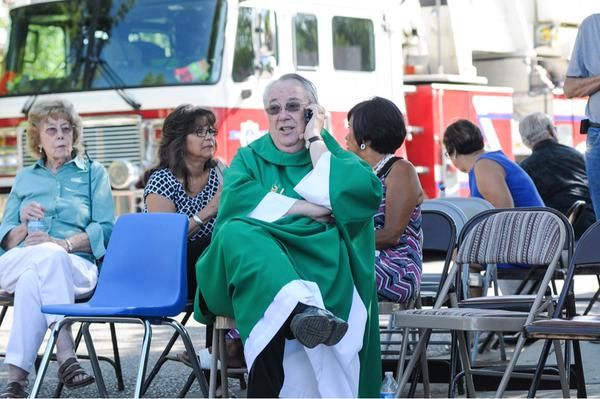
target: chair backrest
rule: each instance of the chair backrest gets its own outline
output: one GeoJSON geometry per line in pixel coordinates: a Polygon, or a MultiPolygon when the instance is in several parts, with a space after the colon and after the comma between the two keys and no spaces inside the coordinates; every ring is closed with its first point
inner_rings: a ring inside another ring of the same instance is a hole
{"type": "Polygon", "coordinates": [[[572,229],[564,216],[545,207],[537,208],[518,208],[489,210],[472,219],[465,226],[459,238],[457,254],[455,260],[458,265],[508,263],[534,266],[545,265],[546,271],[538,289],[529,318],[531,319],[541,303],[568,239],[572,239],[572,229]]]}
{"type": "MultiPolygon", "coordinates": [[[[444,265],[441,274],[441,278],[437,285],[436,290],[438,294],[446,278],[451,262],[454,248],[456,247],[457,236],[455,223],[453,218],[448,214],[443,211],[437,210],[432,210],[424,209],[422,212],[423,248],[424,256],[424,267],[427,260],[427,252],[433,251],[438,254],[443,254],[444,260],[444,265]]],[[[424,275],[427,270],[423,270],[424,275]]]]}
{"type": "Polygon", "coordinates": [[[472,197],[442,197],[438,200],[446,201],[451,203],[455,205],[460,208],[469,220],[476,215],[482,212],[487,210],[494,209],[493,205],[484,199],[480,198],[472,197]]]}
{"type": "Polygon", "coordinates": [[[571,224],[574,225],[578,222],[577,221],[582,214],[586,206],[586,202],[582,200],[576,200],[569,208],[565,213],[565,215],[571,224]]]}
{"type": "Polygon", "coordinates": [[[576,273],[576,269],[581,268],[600,267],[600,251],[599,247],[600,239],[600,221],[597,221],[587,229],[578,241],[568,267],[564,285],[559,298],[554,317],[559,317],[566,302],[568,296],[573,290],[573,278],[576,273]]]}
{"type": "Polygon", "coordinates": [[[443,212],[448,215],[453,219],[456,229],[456,234],[459,235],[468,219],[464,213],[459,207],[452,203],[448,201],[444,201],[439,199],[429,199],[422,202],[421,209],[424,210],[435,210],[443,212]]]}
{"type": "Polygon", "coordinates": [[[139,213],[121,215],[115,224],[100,273],[98,283],[90,304],[98,307],[107,306],[124,308],[123,314],[143,316],[175,316],[181,312],[186,304],[187,292],[186,259],[188,218],[182,214],[172,213],[139,213]]]}

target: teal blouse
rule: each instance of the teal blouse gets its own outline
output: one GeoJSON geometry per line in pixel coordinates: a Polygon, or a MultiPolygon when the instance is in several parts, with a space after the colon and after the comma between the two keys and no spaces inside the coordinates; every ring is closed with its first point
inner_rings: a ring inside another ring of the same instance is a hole
{"type": "MultiPolygon", "coordinates": [[[[55,175],[46,167],[41,159],[35,164],[24,168],[18,173],[7,201],[0,229],[0,243],[13,228],[21,225],[20,210],[33,201],[40,203],[45,209],[45,221],[49,227],[49,236],[58,239],[64,239],[84,231],[88,235],[92,254],[81,252],[75,254],[91,261],[101,258],[105,253],[114,222],[114,210],[111,189],[106,169],[98,162],[89,162],[77,156],[62,166],[55,175]],[[90,214],[90,180],[92,189],[91,194],[93,214],[90,214]],[[88,172],[91,167],[91,176],[88,172]]],[[[0,247],[0,255],[7,251],[0,247]]]]}

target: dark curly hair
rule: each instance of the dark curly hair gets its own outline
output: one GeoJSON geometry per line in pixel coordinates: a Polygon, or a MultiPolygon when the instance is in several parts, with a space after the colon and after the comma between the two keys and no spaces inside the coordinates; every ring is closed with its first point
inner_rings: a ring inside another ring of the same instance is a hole
{"type": "MultiPolygon", "coordinates": [[[[143,181],[145,185],[153,172],[159,169],[166,168],[170,170],[175,176],[183,180],[185,190],[189,192],[189,180],[190,172],[185,164],[184,157],[187,136],[196,129],[196,119],[200,117],[205,119],[208,126],[215,126],[216,122],[216,115],[210,110],[188,104],[184,104],[179,106],[168,115],[164,121],[160,146],[158,152],[159,161],[157,166],[149,170],[145,173],[143,181]]],[[[215,159],[209,159],[205,166],[205,170],[209,169],[217,165],[215,159]]]]}

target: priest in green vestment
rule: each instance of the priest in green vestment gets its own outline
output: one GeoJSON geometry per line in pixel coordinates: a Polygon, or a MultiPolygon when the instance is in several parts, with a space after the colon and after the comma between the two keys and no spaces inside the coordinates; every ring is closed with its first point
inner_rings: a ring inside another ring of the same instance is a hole
{"type": "Polygon", "coordinates": [[[379,393],[381,366],[374,260],[375,248],[373,218],[381,200],[381,185],[369,165],[339,146],[333,137],[323,129],[325,110],[318,104],[316,91],[311,82],[296,74],[288,74],[271,83],[265,91],[264,101],[269,123],[269,133],[239,150],[224,177],[224,185],[211,245],[197,261],[198,292],[196,296],[195,319],[206,323],[214,314],[234,318],[244,343],[244,351],[249,373],[248,396],[315,397],[376,397],[379,393]]]}

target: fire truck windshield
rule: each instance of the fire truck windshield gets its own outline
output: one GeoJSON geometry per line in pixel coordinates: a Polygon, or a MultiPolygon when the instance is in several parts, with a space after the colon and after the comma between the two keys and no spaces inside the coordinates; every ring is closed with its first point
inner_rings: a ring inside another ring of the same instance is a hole
{"type": "Polygon", "coordinates": [[[103,89],[117,89],[156,86],[196,84],[214,84],[220,76],[223,49],[226,1],[221,0],[67,0],[40,2],[11,10],[10,45],[6,57],[5,71],[0,82],[0,95],[23,95],[103,89]]]}

